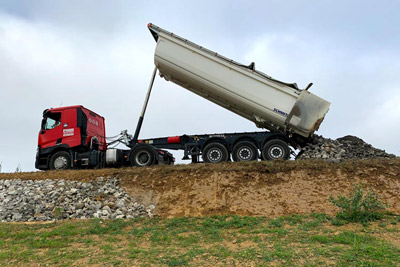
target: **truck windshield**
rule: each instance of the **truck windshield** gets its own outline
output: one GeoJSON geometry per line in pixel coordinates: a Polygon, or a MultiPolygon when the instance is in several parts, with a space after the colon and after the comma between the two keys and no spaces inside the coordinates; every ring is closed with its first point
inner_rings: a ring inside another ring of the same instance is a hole
{"type": "Polygon", "coordinates": [[[60,125],[61,121],[61,113],[46,113],[43,119],[42,125],[42,129],[47,130],[52,129],[60,125]]]}

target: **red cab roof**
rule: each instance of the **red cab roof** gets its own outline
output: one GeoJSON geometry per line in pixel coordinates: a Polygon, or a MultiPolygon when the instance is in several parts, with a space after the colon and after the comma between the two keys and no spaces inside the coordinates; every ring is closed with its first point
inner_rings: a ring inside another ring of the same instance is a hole
{"type": "Polygon", "coordinates": [[[98,116],[103,118],[102,116],[91,110],[81,105],[72,105],[74,106],[69,106],[54,108],[50,108],[45,111],[53,111],[57,112],[58,111],[62,111],[68,109],[74,109],[81,108],[93,113],[97,115],[98,116]]]}

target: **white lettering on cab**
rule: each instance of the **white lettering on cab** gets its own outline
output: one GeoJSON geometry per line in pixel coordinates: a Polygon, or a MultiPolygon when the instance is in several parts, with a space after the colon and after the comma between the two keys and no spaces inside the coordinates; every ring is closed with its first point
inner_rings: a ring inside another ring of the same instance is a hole
{"type": "Polygon", "coordinates": [[[70,129],[63,129],[63,137],[69,136],[73,136],[74,134],[74,128],[70,129]]]}

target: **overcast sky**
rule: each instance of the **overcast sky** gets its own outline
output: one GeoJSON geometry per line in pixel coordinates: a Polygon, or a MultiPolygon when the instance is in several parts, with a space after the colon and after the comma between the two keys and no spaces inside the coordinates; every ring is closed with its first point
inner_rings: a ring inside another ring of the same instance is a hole
{"type": "MultiPolygon", "coordinates": [[[[150,22],[230,58],[245,64],[255,61],[257,69],[275,78],[288,82],[296,82],[302,88],[313,81],[312,92],[331,102],[331,107],[318,133],[333,139],[349,134],[354,135],[377,147],[400,156],[398,137],[400,129],[400,1],[267,1],[122,1],[95,0],[75,1],[37,1],[0,0],[0,159],[3,171],[14,171],[19,164],[23,171],[33,171],[38,135],[43,109],[71,105],[83,105],[106,117],[106,135],[112,136],[127,128],[133,135],[152,72],[155,43],[146,26],[150,22]]],[[[173,84],[157,77],[140,137],[145,138],[175,135],[259,130],[254,124],[173,84]]],[[[182,153],[174,153],[178,159],[182,153]]]]}

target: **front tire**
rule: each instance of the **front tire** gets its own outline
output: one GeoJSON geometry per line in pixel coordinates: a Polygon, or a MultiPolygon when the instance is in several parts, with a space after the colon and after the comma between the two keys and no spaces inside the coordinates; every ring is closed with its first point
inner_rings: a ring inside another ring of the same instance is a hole
{"type": "Polygon", "coordinates": [[[51,156],[50,161],[49,168],[52,170],[63,170],[70,169],[71,165],[71,158],[69,153],[65,151],[60,151],[55,153],[51,156]]]}
{"type": "Polygon", "coordinates": [[[202,152],[202,157],[204,162],[209,163],[214,163],[227,162],[229,159],[229,153],[227,149],[223,144],[219,143],[211,143],[207,145],[206,145],[202,152]]]}
{"type": "Polygon", "coordinates": [[[290,154],[290,150],[287,143],[284,141],[279,139],[275,139],[267,142],[264,146],[262,150],[262,158],[265,160],[277,160],[281,159],[285,160],[289,159],[290,154]]]}
{"type": "Polygon", "coordinates": [[[232,157],[235,162],[244,161],[252,161],[257,160],[258,156],[258,150],[254,143],[247,141],[241,141],[236,144],[233,149],[232,153],[232,157]]]}
{"type": "Polygon", "coordinates": [[[132,166],[144,167],[153,165],[155,162],[155,155],[153,150],[149,147],[145,146],[141,146],[134,149],[130,157],[130,162],[132,166]]]}

